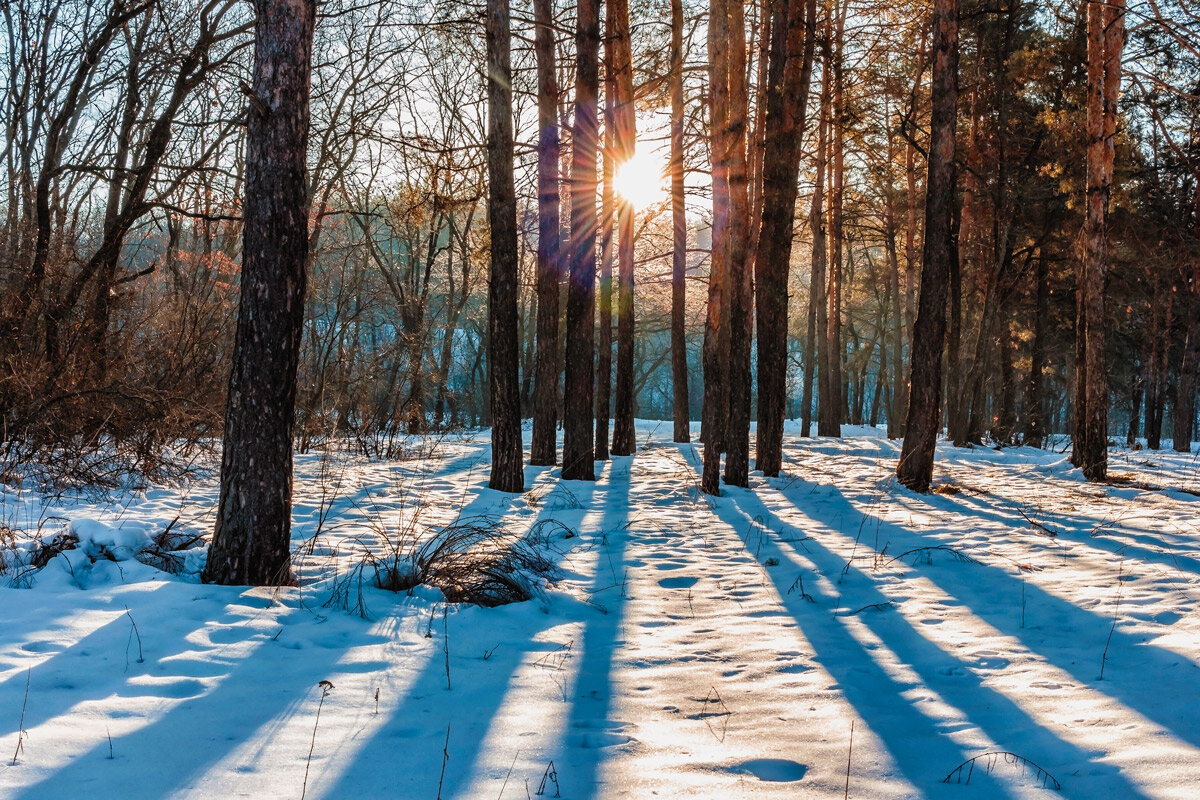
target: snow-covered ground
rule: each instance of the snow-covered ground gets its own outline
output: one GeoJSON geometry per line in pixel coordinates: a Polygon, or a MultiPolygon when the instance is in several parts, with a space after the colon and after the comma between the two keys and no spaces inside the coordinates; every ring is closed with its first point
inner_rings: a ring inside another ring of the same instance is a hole
{"type": "Polygon", "coordinates": [[[892,480],[899,444],[860,428],[840,440],[787,437],[784,476],[710,498],[698,493],[699,446],[670,444],[670,425],[639,423],[639,453],[605,463],[596,483],[559,482],[557,469],[527,468],[524,496],[487,490],[487,436],[430,443],[416,459],[383,463],[317,455],[298,457],[294,533],[301,586],[280,590],[204,586],[195,582],[204,549],[184,551],[173,576],[129,557],[169,526],[176,546],[211,529],[216,478],[96,502],[39,496],[32,488],[4,490],[0,523],[16,532],[6,560],[0,620],[0,796],[30,798],[290,797],[361,798],[817,798],[1200,797],[1200,497],[1200,466],[1193,456],[1167,452],[1113,451],[1114,485],[1084,484],[1061,452],[939,448],[935,495],[913,495],[892,480]],[[491,609],[446,603],[434,588],[398,595],[372,587],[366,551],[384,559],[456,519],[483,522],[543,547],[561,571],[529,601],[491,609]],[[68,528],[81,542],[34,573],[25,567],[32,531],[47,539],[68,528]]]}

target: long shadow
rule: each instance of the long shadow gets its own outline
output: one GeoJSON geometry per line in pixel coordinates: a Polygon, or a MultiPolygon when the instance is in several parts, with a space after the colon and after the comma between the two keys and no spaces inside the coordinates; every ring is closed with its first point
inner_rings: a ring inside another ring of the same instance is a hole
{"type": "MultiPolygon", "coordinates": [[[[511,638],[497,643],[504,622],[488,630],[489,640],[468,642],[451,632],[449,644],[452,658],[449,690],[444,659],[435,656],[427,661],[389,717],[343,767],[335,783],[324,792],[327,797],[357,797],[415,796],[414,791],[427,789],[441,759],[449,724],[449,751],[452,755],[441,782],[441,796],[449,798],[467,789],[492,723],[507,695],[496,687],[506,687],[529,655],[553,652],[555,643],[533,641],[557,620],[548,617],[544,626],[529,628],[518,620],[511,638]],[[485,653],[491,651],[486,661],[490,679],[477,685],[454,683],[453,664],[457,652],[485,653]],[[417,708],[418,704],[431,698],[445,698],[440,712],[417,708]]],[[[572,492],[585,503],[590,504],[596,486],[590,482],[572,482],[572,492]]],[[[537,519],[562,518],[560,509],[544,508],[537,519]]],[[[431,626],[435,637],[446,636],[437,622],[431,626]]],[[[446,621],[453,630],[453,616],[446,621]]],[[[504,613],[500,609],[483,613],[504,613]]]]}
{"type": "MultiPolygon", "coordinates": [[[[1054,519],[1047,524],[1058,536],[1058,541],[1069,541],[1093,549],[1137,559],[1147,563],[1156,564],[1188,573],[1200,575],[1200,559],[1187,555],[1172,552],[1166,542],[1161,538],[1124,527],[1117,528],[1110,534],[1092,535],[1094,531],[1111,521],[1083,515],[1056,512],[1054,519]]],[[[958,496],[938,496],[937,500],[925,499],[926,504],[939,507],[944,511],[993,521],[1009,529],[1026,527],[1029,523],[1017,513],[1006,515],[996,511],[994,507],[978,499],[958,496]]],[[[995,499],[1007,506],[1016,506],[1013,502],[1001,497],[995,499]]]]}
{"type": "MultiPolygon", "coordinates": [[[[1047,661],[1089,687],[1115,699],[1167,729],[1191,745],[1200,747],[1200,730],[1190,703],[1164,703],[1162,697],[1192,697],[1200,677],[1200,666],[1178,654],[1147,643],[1113,625],[1113,618],[1096,615],[1048,592],[1031,581],[1020,581],[1006,570],[982,562],[962,570],[934,570],[919,561],[912,566],[917,573],[968,605],[975,614],[993,627],[1024,642],[1029,649],[1043,656],[1047,661]],[[1095,644],[1095,659],[1084,663],[1059,645],[1065,639],[1072,642],[1087,641],[1095,644]],[[1021,627],[1018,616],[1011,612],[1011,606],[996,601],[1001,598],[1025,597],[1027,627],[1021,627]],[[1126,681],[1120,664],[1125,654],[1135,654],[1138,660],[1137,675],[1126,681]],[[1106,643],[1110,658],[1109,679],[1099,681],[1098,674],[1106,643]],[[1153,674],[1153,682],[1140,680],[1153,674]]],[[[913,531],[858,509],[836,489],[822,505],[797,503],[791,493],[805,491],[807,481],[795,478],[793,488],[781,493],[804,514],[836,531],[844,529],[838,523],[852,515],[867,518],[900,541],[919,538],[913,531]]]]}
{"type": "MultiPolygon", "coordinates": [[[[923,713],[905,696],[917,686],[899,681],[880,665],[872,653],[859,642],[831,612],[832,599],[821,596],[821,604],[810,604],[784,579],[782,566],[765,571],[814,651],[814,657],[836,681],[839,689],[892,756],[898,770],[911,785],[925,794],[956,766],[973,756],[948,737],[935,720],[923,713]]],[[[770,520],[775,518],[750,491],[725,488],[726,497],[713,503],[714,514],[745,539],[752,534],[738,532],[755,528],[754,519],[770,520]]],[[[794,555],[784,551],[770,537],[760,536],[754,542],[746,541],[747,548],[760,559],[777,558],[780,564],[795,563],[794,555]]],[[[989,774],[974,777],[990,797],[1010,796],[998,781],[989,774]]],[[[801,590],[816,591],[811,580],[801,590]]],[[[833,580],[835,569],[828,573],[833,580]]]]}
{"type": "MultiPolygon", "coordinates": [[[[1111,794],[1132,800],[1145,797],[1115,766],[1095,761],[1093,755],[1047,730],[1007,696],[985,685],[969,665],[930,641],[900,615],[889,609],[887,596],[876,589],[871,578],[811,537],[800,542],[806,558],[831,580],[843,573],[856,584],[856,604],[883,609],[852,612],[843,608],[840,615],[856,615],[900,661],[917,673],[921,683],[964,714],[964,723],[974,723],[1001,747],[1023,755],[1044,766],[1059,779],[1079,770],[1079,764],[1089,764],[1088,777],[1111,794]]],[[[879,687],[877,675],[866,690],[837,675],[837,671],[852,671],[853,662],[873,662],[869,654],[855,652],[845,665],[820,657],[821,643],[840,638],[851,651],[852,637],[834,621],[838,617],[829,610],[841,599],[825,595],[810,581],[817,603],[809,603],[786,586],[783,570],[766,570],[789,611],[818,650],[818,659],[840,679],[848,698],[869,722],[879,700],[869,689],[879,687]]],[[[918,709],[911,709],[924,724],[912,741],[888,739],[890,730],[913,730],[907,721],[898,725],[871,726],[900,761],[897,744],[913,762],[905,772],[919,789],[926,789],[971,755],[960,750],[931,758],[930,743],[947,741],[946,733],[936,729],[918,709]]],[[[738,492],[732,498],[736,512],[723,507],[717,514],[737,530],[748,529],[747,520],[759,518],[782,537],[786,532],[803,533],[796,523],[780,518],[750,492],[738,492]]],[[[773,558],[805,570],[796,560],[797,550],[781,548],[773,536],[759,536],[747,543],[748,550],[753,545],[760,561],[773,558]]],[[[911,702],[899,694],[912,688],[885,678],[895,689],[887,692],[886,705],[904,705],[911,702]]]]}
{"type": "MultiPolygon", "coordinates": [[[[314,678],[330,673],[344,653],[338,648],[313,648],[306,654],[304,682],[290,686],[281,684],[278,670],[271,668],[276,659],[287,656],[274,649],[282,645],[264,640],[251,654],[230,665],[215,687],[207,690],[199,679],[212,677],[214,664],[203,655],[196,658],[176,656],[162,659],[147,672],[161,676],[167,673],[200,694],[188,696],[159,718],[111,741],[101,741],[34,785],[18,791],[16,797],[58,799],[75,796],[88,796],[89,789],[99,787],[116,796],[157,797],[185,788],[244,741],[245,737],[305,698],[311,690],[314,678]],[[123,757],[109,762],[109,751],[119,754],[156,754],[153,769],[130,769],[119,766],[123,757]],[[214,730],[213,719],[219,720],[229,727],[214,730]],[[263,657],[274,650],[277,658],[263,657]]],[[[370,663],[357,663],[349,668],[366,671],[379,667],[370,663]]],[[[184,653],[194,649],[185,641],[180,641],[177,652],[184,653]]],[[[294,610],[280,618],[281,622],[302,612],[294,610]]]]}
{"type": "MultiPolygon", "coordinates": [[[[37,640],[25,642],[21,647],[31,655],[48,652],[49,656],[36,665],[15,672],[0,682],[0,708],[20,707],[28,675],[30,695],[46,697],[46,704],[27,712],[27,727],[32,727],[56,715],[74,702],[59,698],[59,694],[45,694],[46,690],[66,687],[81,688],[81,684],[108,683],[110,679],[97,675],[79,674],[78,659],[99,651],[109,651],[115,654],[123,654],[129,629],[127,620],[121,625],[124,615],[118,615],[102,624],[77,641],[60,650],[50,652],[50,646],[37,640]]],[[[14,666],[20,663],[14,658],[14,666]]]]}
{"type": "Polygon", "coordinates": [[[629,743],[622,722],[611,720],[614,686],[612,680],[613,661],[627,600],[625,592],[626,551],[630,534],[628,529],[631,475],[637,455],[629,457],[613,457],[609,464],[601,523],[603,541],[599,551],[591,595],[593,603],[600,603],[605,611],[588,616],[581,638],[582,653],[579,660],[572,704],[564,732],[564,743],[570,772],[558,771],[568,797],[600,797],[599,772],[608,749],[629,743]]]}

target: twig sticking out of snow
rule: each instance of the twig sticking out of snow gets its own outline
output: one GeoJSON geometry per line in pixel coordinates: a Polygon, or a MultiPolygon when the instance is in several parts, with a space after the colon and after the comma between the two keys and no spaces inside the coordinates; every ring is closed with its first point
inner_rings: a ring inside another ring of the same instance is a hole
{"type": "Polygon", "coordinates": [[[29,693],[31,676],[31,667],[27,671],[27,679],[18,729],[18,741],[10,766],[17,766],[19,756],[23,751],[23,743],[24,739],[27,734],[23,726],[29,693]]]}
{"type": "Polygon", "coordinates": [[[322,709],[324,700],[330,693],[335,686],[328,680],[323,680],[318,683],[318,687],[322,689],[322,693],[319,702],[317,711],[314,722],[314,726],[312,738],[310,745],[310,750],[307,758],[305,774],[303,783],[301,800],[304,800],[306,793],[307,783],[311,761],[315,747],[315,742],[321,709],[322,709]]]}

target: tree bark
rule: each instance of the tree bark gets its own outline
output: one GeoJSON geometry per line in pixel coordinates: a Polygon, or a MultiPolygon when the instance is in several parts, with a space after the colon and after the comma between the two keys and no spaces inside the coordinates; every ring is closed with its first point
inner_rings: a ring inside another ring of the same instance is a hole
{"type": "Polygon", "coordinates": [[[534,465],[554,465],[557,453],[557,436],[556,432],[559,371],[559,300],[561,277],[558,162],[560,155],[558,120],[559,93],[556,75],[552,6],[552,0],[534,0],[535,52],[537,67],[539,136],[538,151],[537,331],[532,433],[530,463],[534,465]]]}
{"type": "Polygon", "coordinates": [[[841,326],[843,257],[843,224],[845,108],[844,66],[842,57],[846,8],[836,0],[833,5],[836,17],[831,23],[830,69],[833,81],[831,98],[829,130],[830,164],[829,212],[828,309],[825,332],[827,343],[829,403],[821,402],[822,435],[840,436],[842,423],[846,418],[847,398],[843,385],[841,326]]]}
{"type": "Polygon", "coordinates": [[[1046,362],[1047,330],[1049,311],[1049,275],[1048,264],[1044,253],[1039,252],[1037,259],[1036,282],[1036,309],[1033,324],[1033,340],[1031,346],[1031,367],[1025,402],[1027,416],[1024,443],[1032,447],[1042,447],[1047,431],[1045,416],[1044,381],[1043,374],[1046,362]]]}
{"type": "Polygon", "coordinates": [[[570,209],[570,275],[567,298],[567,331],[565,363],[563,479],[595,480],[595,471],[592,432],[594,384],[593,361],[595,315],[596,185],[596,164],[598,140],[597,107],[599,42],[599,8],[597,0],[580,0],[577,11],[575,119],[572,134],[572,163],[570,209]]]}
{"type": "MultiPolygon", "coordinates": [[[[632,455],[636,448],[634,416],[634,208],[630,199],[622,197],[617,208],[618,218],[617,354],[612,449],[613,455],[632,455]]],[[[628,0],[608,0],[613,25],[608,38],[612,48],[615,96],[615,159],[623,164],[634,155],[636,139],[632,57],[628,0]]]]}
{"type": "Polygon", "coordinates": [[[685,211],[684,174],[684,136],[683,61],[683,13],[682,0],[671,0],[671,70],[670,87],[671,121],[670,160],[673,247],[672,256],[671,355],[672,366],[674,442],[685,443],[690,441],[690,417],[686,334],[685,330],[687,243],[687,227],[685,211]]]}
{"type": "Polygon", "coordinates": [[[203,577],[205,581],[226,584],[280,585],[293,583],[290,565],[290,530],[293,429],[305,295],[309,204],[306,181],[311,59],[316,13],[315,0],[256,0],[255,47],[251,104],[247,120],[245,197],[241,294],[225,421],[219,501],[215,531],[203,577]]]}
{"type": "Polygon", "coordinates": [[[921,283],[918,310],[914,330],[911,363],[910,396],[905,436],[897,468],[898,481],[912,490],[924,493],[930,490],[935,447],[941,424],[941,368],[946,325],[946,287],[953,257],[952,221],[955,193],[955,135],[957,108],[958,29],[957,22],[957,0],[935,0],[932,19],[933,39],[931,50],[932,66],[930,139],[921,283]]]}
{"type": "Polygon", "coordinates": [[[1105,282],[1109,265],[1107,216],[1113,176],[1121,55],[1124,44],[1124,22],[1125,0],[1113,0],[1107,3],[1087,3],[1088,62],[1087,109],[1087,168],[1086,211],[1078,279],[1079,323],[1076,333],[1082,358],[1076,365],[1076,379],[1081,388],[1077,393],[1077,401],[1073,459],[1089,481],[1104,481],[1107,473],[1107,450],[1108,392],[1104,326],[1105,282]]]}
{"type": "Polygon", "coordinates": [[[524,491],[518,363],[520,358],[518,323],[518,252],[513,164],[514,142],[512,111],[512,73],[510,55],[511,38],[509,0],[487,0],[488,143],[490,258],[491,266],[488,301],[489,348],[488,363],[492,426],[491,431],[492,453],[489,487],[500,491],[516,493],[524,491]]]}
{"type": "Polygon", "coordinates": [[[707,41],[709,56],[709,81],[710,139],[713,213],[707,311],[703,345],[704,392],[702,410],[702,439],[705,446],[701,486],[703,493],[719,495],[721,455],[725,447],[729,404],[728,368],[729,334],[727,321],[729,299],[728,250],[727,231],[729,216],[728,156],[726,139],[728,100],[728,29],[727,0],[711,0],[707,41]]]}
{"type": "Polygon", "coordinates": [[[783,427],[786,411],[788,303],[788,288],[799,171],[799,143],[805,126],[806,108],[815,44],[815,0],[771,0],[771,39],[767,80],[761,223],[755,265],[756,318],[758,341],[758,404],[756,448],[756,466],[767,477],[777,476],[781,470],[783,427]]]}
{"type": "Polygon", "coordinates": [[[752,378],[750,360],[753,331],[753,271],[748,261],[748,245],[750,234],[749,166],[747,147],[748,112],[747,55],[744,3],[739,0],[729,0],[727,5],[729,54],[728,67],[729,96],[726,143],[729,160],[730,221],[729,226],[730,345],[728,367],[729,418],[726,443],[725,483],[746,488],[749,474],[749,436],[752,378]]]}

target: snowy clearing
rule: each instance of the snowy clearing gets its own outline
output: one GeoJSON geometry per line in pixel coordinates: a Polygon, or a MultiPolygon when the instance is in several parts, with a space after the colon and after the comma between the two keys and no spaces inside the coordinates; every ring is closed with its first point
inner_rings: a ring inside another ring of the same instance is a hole
{"type": "Polygon", "coordinates": [[[5,488],[0,523],[12,531],[4,592],[0,671],[0,795],[25,798],[525,798],[956,797],[1193,798],[1200,796],[1200,722],[1195,701],[1200,681],[1200,531],[1196,528],[1200,465],[1190,454],[1123,450],[1110,453],[1113,485],[1084,484],[1063,453],[1027,449],[939,449],[935,495],[914,495],[891,479],[900,444],[856,428],[844,440],[786,438],[784,476],[710,498],[698,493],[699,446],[671,444],[669,423],[641,422],[638,454],[604,463],[596,484],[558,481],[556,468],[526,468],[526,494],[509,496],[487,490],[487,434],[432,443],[417,459],[384,463],[312,454],[298,457],[294,532],[300,587],[278,590],[204,586],[195,581],[205,551],[190,539],[209,532],[216,501],[215,475],[186,488],[157,488],[101,503],[5,488]],[[463,519],[484,523],[546,553],[558,572],[528,579],[533,600],[494,608],[447,604],[433,587],[397,594],[373,587],[376,565],[399,564],[430,532],[463,519]],[[170,556],[176,576],[129,557],[168,527],[181,554],[170,556]],[[67,530],[80,542],[31,572],[32,532],[46,541],[67,530]]]}

